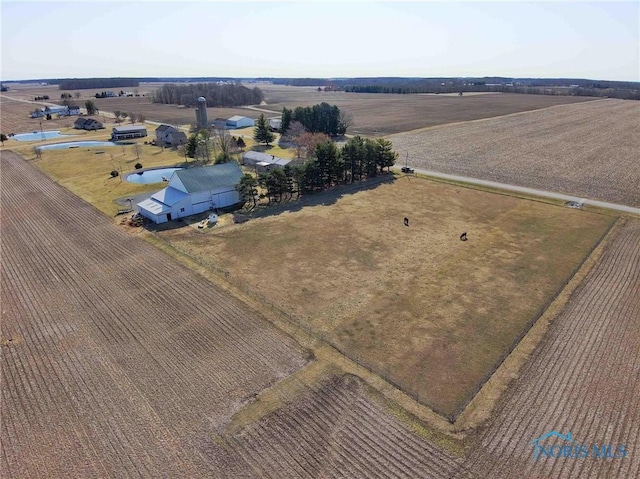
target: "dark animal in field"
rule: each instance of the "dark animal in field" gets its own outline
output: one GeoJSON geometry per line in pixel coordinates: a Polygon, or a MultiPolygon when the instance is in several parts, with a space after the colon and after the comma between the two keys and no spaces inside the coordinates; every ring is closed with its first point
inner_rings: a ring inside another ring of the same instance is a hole
{"type": "Polygon", "coordinates": [[[467,233],[465,232],[460,235],[460,240],[463,241],[467,241],[467,233]]]}
{"type": "Polygon", "coordinates": [[[404,219],[404,225],[408,227],[409,225],[409,220],[406,216],[404,219]]]}

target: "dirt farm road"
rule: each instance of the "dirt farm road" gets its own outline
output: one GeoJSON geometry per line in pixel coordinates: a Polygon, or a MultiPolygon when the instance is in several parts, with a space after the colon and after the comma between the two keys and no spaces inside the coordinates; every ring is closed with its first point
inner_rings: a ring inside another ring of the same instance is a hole
{"type": "MultiPolygon", "coordinates": [[[[419,168],[411,167],[417,173],[424,175],[442,179],[468,183],[470,184],[500,189],[530,195],[566,201],[578,202],[587,205],[628,213],[640,216],[640,208],[637,208],[625,205],[582,198],[561,193],[502,183],[474,178],[437,172],[419,168]]],[[[400,166],[396,165],[392,169],[400,170],[400,166]]]]}

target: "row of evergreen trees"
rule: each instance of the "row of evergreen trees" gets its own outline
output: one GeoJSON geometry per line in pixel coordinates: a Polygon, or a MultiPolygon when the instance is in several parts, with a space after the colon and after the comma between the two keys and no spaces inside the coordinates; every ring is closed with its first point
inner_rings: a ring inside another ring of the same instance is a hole
{"type": "Polygon", "coordinates": [[[189,107],[193,107],[198,105],[198,97],[204,97],[207,101],[207,106],[212,107],[230,107],[259,104],[263,101],[264,96],[261,90],[257,86],[252,89],[236,83],[219,84],[215,83],[192,83],[188,84],[165,84],[159,89],[153,92],[152,99],[153,103],[172,104],[177,104],[189,107]]]}
{"type": "Polygon", "coordinates": [[[349,125],[347,119],[336,105],[329,105],[326,101],[319,104],[307,107],[298,107],[292,110],[283,107],[281,127],[281,131],[286,132],[289,128],[292,122],[298,121],[304,126],[305,130],[311,133],[324,133],[332,137],[344,135],[349,125]]]}
{"type": "Polygon", "coordinates": [[[258,187],[262,188],[270,202],[277,202],[290,199],[293,195],[321,191],[340,184],[348,184],[376,176],[395,164],[397,153],[393,151],[391,142],[384,139],[367,139],[358,136],[349,139],[341,149],[332,140],[318,144],[313,155],[305,163],[281,168],[275,168],[267,173],[260,174],[257,178],[249,174],[244,176],[237,188],[243,200],[257,204],[258,187]]]}

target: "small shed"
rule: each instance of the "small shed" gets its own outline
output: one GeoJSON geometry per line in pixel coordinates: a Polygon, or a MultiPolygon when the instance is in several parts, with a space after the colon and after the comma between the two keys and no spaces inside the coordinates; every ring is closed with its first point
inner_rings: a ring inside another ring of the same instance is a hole
{"type": "Polygon", "coordinates": [[[269,127],[274,130],[280,130],[280,129],[282,125],[282,119],[280,118],[269,118],[269,127]]]}
{"type": "Polygon", "coordinates": [[[248,151],[243,156],[243,165],[255,167],[257,171],[268,171],[274,167],[283,168],[287,165],[292,165],[293,160],[277,157],[273,155],[255,151],[248,151]]]}
{"type": "Polygon", "coordinates": [[[227,127],[227,119],[225,118],[216,118],[213,122],[213,126],[218,129],[226,129],[227,127]]]}

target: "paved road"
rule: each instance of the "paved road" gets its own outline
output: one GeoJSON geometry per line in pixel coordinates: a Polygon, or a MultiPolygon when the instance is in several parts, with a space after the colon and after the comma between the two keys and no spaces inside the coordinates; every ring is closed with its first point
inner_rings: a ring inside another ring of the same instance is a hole
{"type": "MultiPolygon", "coordinates": [[[[640,208],[624,205],[582,198],[561,193],[548,191],[496,182],[461,176],[442,173],[419,168],[410,167],[418,173],[432,177],[462,182],[477,185],[517,192],[525,194],[566,201],[573,201],[582,203],[586,205],[594,206],[634,214],[640,216],[640,208]]],[[[393,168],[400,171],[400,166],[397,166],[393,168]]]]}

